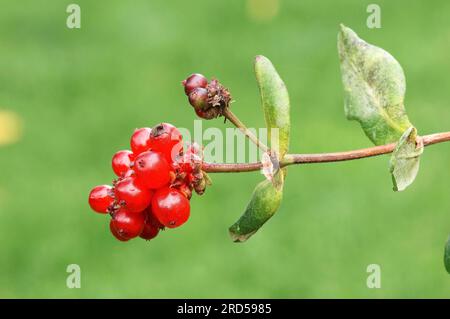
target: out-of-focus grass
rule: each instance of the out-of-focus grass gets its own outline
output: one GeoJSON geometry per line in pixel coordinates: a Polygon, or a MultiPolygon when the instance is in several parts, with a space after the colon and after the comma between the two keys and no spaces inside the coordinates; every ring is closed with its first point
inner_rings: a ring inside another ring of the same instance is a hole
{"type": "MultiPolygon", "coordinates": [[[[192,71],[218,77],[232,90],[235,100],[232,108],[250,127],[264,126],[252,72],[252,59],[257,54],[267,55],[277,67],[288,86],[292,102],[292,152],[316,152],[349,149],[371,145],[357,124],[344,119],[336,39],[339,23],[344,22],[367,40],[388,50],[399,60],[405,69],[408,85],[406,103],[409,116],[422,133],[450,130],[450,61],[447,56],[450,48],[449,1],[378,1],[382,11],[382,28],[370,30],[365,26],[367,1],[280,1],[277,15],[268,19],[254,19],[244,1],[111,1],[106,2],[79,0],[82,12],[82,30],[70,30],[65,27],[67,3],[54,0],[3,2],[0,15],[0,104],[16,112],[23,120],[23,137],[17,144],[0,147],[0,297],[370,297],[449,297],[450,282],[442,263],[443,245],[450,230],[449,173],[450,149],[448,144],[426,148],[417,182],[404,193],[392,193],[388,170],[388,157],[344,163],[293,167],[289,171],[283,204],[278,214],[246,244],[232,244],[228,237],[227,228],[243,210],[254,186],[262,177],[258,174],[213,175],[214,184],[203,197],[192,199],[192,217],[184,227],[163,233],[158,239],[149,243],[138,240],[124,244],[116,241],[109,235],[107,217],[92,213],[87,204],[87,194],[92,186],[111,181],[110,157],[116,150],[128,147],[129,136],[134,128],[168,121],[180,127],[193,128],[194,114],[188,106],[179,82],[192,71]],[[366,288],[366,266],[373,263],[380,264],[382,272],[382,290],[366,288]],[[66,289],[66,265],[78,263],[82,271],[81,289],[66,289]]],[[[227,127],[218,119],[203,126],[227,127]]]]}

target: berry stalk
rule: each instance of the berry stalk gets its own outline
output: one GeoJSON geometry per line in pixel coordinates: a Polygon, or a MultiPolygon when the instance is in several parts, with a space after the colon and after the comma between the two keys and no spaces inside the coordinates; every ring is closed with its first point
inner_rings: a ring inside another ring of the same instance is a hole
{"type": "MultiPolygon", "coordinates": [[[[376,156],[392,153],[397,143],[391,143],[383,145],[367,148],[341,152],[309,154],[287,154],[280,163],[281,167],[298,164],[323,163],[345,161],[353,160],[376,156]]],[[[213,163],[203,162],[202,170],[209,173],[228,173],[249,172],[261,170],[262,162],[250,163],[227,164],[225,163],[213,163]]],[[[450,132],[443,132],[422,136],[421,138],[424,146],[427,146],[450,141],[450,132]]]]}
{"type": "Polygon", "coordinates": [[[223,111],[223,116],[227,119],[239,129],[248,139],[256,145],[264,152],[269,152],[270,149],[255,136],[245,125],[229,108],[225,108],[223,111]]]}
{"type": "Polygon", "coordinates": [[[188,100],[198,116],[203,119],[210,120],[222,116],[229,120],[233,124],[252,142],[260,148],[264,152],[269,152],[270,148],[260,141],[246,126],[230,109],[230,104],[232,101],[231,95],[228,89],[223,86],[220,82],[214,79],[210,81],[200,73],[194,73],[181,83],[183,84],[185,93],[188,97],[188,100]]]}

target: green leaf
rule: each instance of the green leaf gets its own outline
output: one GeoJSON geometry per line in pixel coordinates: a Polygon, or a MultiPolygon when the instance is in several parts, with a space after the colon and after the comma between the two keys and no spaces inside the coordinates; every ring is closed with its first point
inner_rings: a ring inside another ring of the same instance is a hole
{"type": "Polygon", "coordinates": [[[290,106],[288,92],[286,87],[270,60],[263,56],[260,55],[255,58],[254,70],[255,68],[256,79],[259,87],[266,124],[268,131],[268,137],[271,143],[270,147],[278,153],[280,158],[284,156],[288,150],[289,146],[290,122],[290,106]],[[271,139],[272,135],[272,131],[274,128],[278,128],[278,139],[271,139]]]}
{"type": "MultiPolygon", "coordinates": [[[[230,236],[234,242],[245,242],[250,237],[268,220],[273,216],[280,206],[282,198],[282,188],[278,189],[268,180],[264,180],[257,185],[244,213],[235,224],[232,225],[229,229],[230,236]]],[[[279,170],[277,174],[277,178],[283,178],[284,174],[284,170],[279,170]]]]}
{"type": "Polygon", "coordinates": [[[391,157],[390,164],[390,170],[395,191],[402,191],[412,184],[418,173],[420,161],[420,155],[423,153],[424,147],[422,142],[417,140],[417,130],[413,127],[409,127],[401,137],[391,157]]]}
{"type": "Polygon", "coordinates": [[[447,272],[450,274],[450,237],[449,237],[446,243],[444,255],[444,264],[447,272]]]}
{"type": "Polygon", "coordinates": [[[359,121],[365,133],[376,146],[397,141],[406,129],[412,126],[406,114],[404,106],[404,98],[406,87],[404,74],[401,66],[389,53],[360,39],[353,30],[342,25],[338,37],[338,48],[341,66],[342,80],[344,88],[345,108],[346,117],[350,120],[355,120],[359,121]]]}
{"type": "Polygon", "coordinates": [[[286,169],[279,169],[279,161],[287,153],[289,146],[290,122],[290,109],[289,98],[287,88],[269,59],[263,56],[257,56],[254,63],[256,78],[260,92],[270,144],[271,151],[270,154],[265,154],[266,158],[267,169],[264,173],[268,179],[258,184],[256,187],[244,213],[235,224],[229,228],[230,235],[234,242],[244,242],[249,238],[266,222],[273,216],[281,204],[284,181],[286,169]],[[278,130],[278,134],[273,134],[275,128],[278,130]]]}

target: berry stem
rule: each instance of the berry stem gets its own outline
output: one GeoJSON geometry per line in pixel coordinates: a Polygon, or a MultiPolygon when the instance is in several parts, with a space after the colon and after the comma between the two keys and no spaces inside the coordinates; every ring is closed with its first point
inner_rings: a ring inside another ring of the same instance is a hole
{"type": "Polygon", "coordinates": [[[240,120],[228,107],[225,107],[222,113],[222,115],[232,123],[238,128],[239,128],[244,135],[264,152],[269,152],[270,149],[255,136],[240,120]]]}
{"type": "MultiPolygon", "coordinates": [[[[377,156],[390,153],[395,149],[396,143],[391,143],[389,144],[361,149],[342,152],[311,154],[287,154],[280,163],[281,167],[297,164],[317,163],[321,163],[345,161],[377,156]]],[[[205,172],[212,173],[217,173],[219,172],[228,173],[248,172],[260,170],[262,166],[261,162],[251,163],[225,164],[227,163],[212,163],[204,162],[202,168],[205,172]]],[[[422,136],[423,145],[427,146],[439,143],[450,141],[450,132],[443,132],[422,136]]]]}

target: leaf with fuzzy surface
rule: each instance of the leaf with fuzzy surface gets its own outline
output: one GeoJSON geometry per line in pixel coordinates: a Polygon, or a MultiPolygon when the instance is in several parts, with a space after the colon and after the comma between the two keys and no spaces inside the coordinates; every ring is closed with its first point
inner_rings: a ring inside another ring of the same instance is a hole
{"type": "Polygon", "coordinates": [[[359,38],[353,30],[342,25],[338,37],[338,48],[341,66],[342,80],[344,88],[345,108],[346,117],[350,120],[358,120],[365,133],[376,146],[397,141],[406,129],[412,126],[406,114],[404,106],[404,98],[406,87],[404,74],[402,68],[392,55],[380,48],[372,45],[359,38]]]}
{"type": "Polygon", "coordinates": [[[268,134],[271,144],[271,148],[277,152],[281,158],[285,155],[289,147],[290,121],[290,104],[288,92],[286,86],[273,65],[269,59],[260,55],[255,58],[254,69],[260,93],[268,134]],[[278,129],[278,138],[272,139],[272,129],[278,129]]]}
{"type": "MultiPolygon", "coordinates": [[[[255,189],[244,213],[237,222],[232,225],[229,229],[230,236],[234,242],[244,242],[249,238],[273,216],[280,206],[282,198],[282,189],[277,189],[270,180],[264,180],[257,185],[255,189]]],[[[283,170],[279,170],[276,177],[277,178],[283,179],[283,170]]]]}

